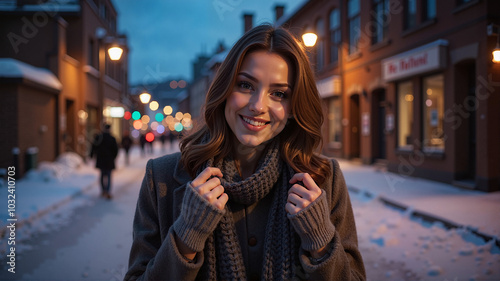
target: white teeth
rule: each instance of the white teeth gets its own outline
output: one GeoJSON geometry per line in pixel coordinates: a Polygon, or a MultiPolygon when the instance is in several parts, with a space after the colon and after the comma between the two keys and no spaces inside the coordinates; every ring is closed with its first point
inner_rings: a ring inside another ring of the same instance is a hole
{"type": "Polygon", "coordinates": [[[263,126],[266,124],[263,122],[258,122],[247,118],[242,116],[243,120],[248,123],[255,126],[263,126]]]}

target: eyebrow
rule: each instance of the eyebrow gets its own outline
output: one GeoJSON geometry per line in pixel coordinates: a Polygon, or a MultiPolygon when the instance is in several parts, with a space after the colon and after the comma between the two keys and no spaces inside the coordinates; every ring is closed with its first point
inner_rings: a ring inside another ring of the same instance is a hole
{"type": "MultiPolygon", "coordinates": [[[[253,81],[256,83],[258,83],[258,79],[249,74],[245,72],[241,72],[237,74],[240,75],[244,76],[253,81]]],[[[291,89],[291,86],[287,83],[272,83],[271,86],[274,87],[285,87],[291,89]]]]}

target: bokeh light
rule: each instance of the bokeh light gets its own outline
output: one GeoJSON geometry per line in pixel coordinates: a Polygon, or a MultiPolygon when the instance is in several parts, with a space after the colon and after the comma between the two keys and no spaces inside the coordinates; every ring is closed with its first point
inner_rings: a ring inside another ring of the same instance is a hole
{"type": "Polygon", "coordinates": [[[135,120],[139,120],[141,117],[141,113],[137,111],[134,111],[132,114],[132,119],[135,120]]]}
{"type": "Polygon", "coordinates": [[[178,112],[175,114],[175,118],[180,121],[180,119],[181,121],[183,117],[183,113],[182,112],[178,112]]]}
{"type": "Polygon", "coordinates": [[[156,130],[159,124],[155,121],[156,122],[152,122],[150,126],[152,130],[156,130]]]}
{"type": "Polygon", "coordinates": [[[150,122],[150,117],[147,115],[143,115],[141,119],[142,123],[147,124],[150,122]]]}
{"type": "Polygon", "coordinates": [[[176,123],[175,125],[175,129],[177,132],[181,132],[183,129],[183,125],[180,123],[176,123]]]}
{"type": "Polygon", "coordinates": [[[146,140],[149,142],[153,142],[155,138],[154,134],[151,132],[150,132],[146,134],[146,140]]]}
{"type": "Polygon", "coordinates": [[[163,111],[165,115],[169,115],[172,114],[173,110],[174,109],[170,106],[165,106],[163,110],[163,111]]]}
{"type": "Polygon", "coordinates": [[[178,82],[178,87],[181,88],[185,88],[187,83],[185,82],[187,81],[181,80],[178,82]]]}
{"type": "Polygon", "coordinates": [[[133,125],[134,129],[139,130],[141,129],[143,124],[141,120],[135,120],[133,123],[133,125]]]}
{"type": "Polygon", "coordinates": [[[165,127],[162,125],[158,125],[157,129],[156,130],[159,134],[163,134],[165,131],[165,127]]]}
{"type": "Polygon", "coordinates": [[[178,85],[177,82],[178,81],[173,80],[170,82],[170,86],[172,89],[176,89],[178,85]]]}
{"type": "Polygon", "coordinates": [[[157,101],[153,101],[149,104],[149,108],[153,111],[156,111],[159,107],[159,103],[157,101]]]}
{"type": "Polygon", "coordinates": [[[158,122],[162,122],[162,121],[164,117],[162,113],[157,113],[155,116],[155,120],[158,122]]]}
{"type": "Polygon", "coordinates": [[[140,136],[140,132],[136,129],[135,131],[134,129],[131,133],[131,136],[134,138],[138,138],[140,136]]]}
{"type": "Polygon", "coordinates": [[[127,110],[124,114],[124,119],[126,120],[130,120],[132,116],[132,114],[128,111],[127,110]]]}

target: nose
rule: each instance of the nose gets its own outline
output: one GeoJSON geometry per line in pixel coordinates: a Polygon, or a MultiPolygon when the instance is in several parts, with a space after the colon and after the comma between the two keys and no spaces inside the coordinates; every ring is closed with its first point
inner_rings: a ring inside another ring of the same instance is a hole
{"type": "Polygon", "coordinates": [[[260,114],[265,112],[267,108],[267,102],[266,98],[267,96],[266,91],[262,90],[257,92],[255,92],[250,99],[249,103],[249,107],[250,111],[256,114],[260,114]]]}

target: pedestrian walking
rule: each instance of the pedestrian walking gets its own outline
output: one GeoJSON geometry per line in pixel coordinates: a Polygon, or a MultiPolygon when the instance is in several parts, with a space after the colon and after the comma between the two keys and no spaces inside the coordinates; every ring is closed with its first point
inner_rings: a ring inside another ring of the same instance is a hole
{"type": "Polygon", "coordinates": [[[130,136],[128,131],[126,131],[122,138],[121,143],[121,145],[125,152],[125,161],[126,165],[129,165],[129,151],[133,143],[132,139],[130,136]]]}
{"type": "Polygon", "coordinates": [[[321,102],[307,55],[299,42],[287,30],[262,24],[243,35],[228,53],[207,93],[203,118],[204,124],[181,139],[180,152],[149,160],[139,196],[133,227],[133,241],[126,280],[298,280],[362,280],[366,278],[362,258],[358,249],[356,228],[351,204],[343,176],[337,161],[315,153],[320,146],[323,117],[321,102]]]}
{"type": "Polygon", "coordinates": [[[92,147],[90,155],[91,158],[96,157],[96,168],[100,169],[101,173],[100,181],[101,185],[101,196],[107,199],[111,199],[112,197],[110,192],[112,171],[115,167],[115,160],[117,156],[118,152],[118,146],[115,138],[110,134],[110,130],[111,126],[105,123],[103,132],[95,137],[92,147]]]}
{"type": "Polygon", "coordinates": [[[141,156],[145,156],[145,146],[147,142],[146,137],[147,136],[143,133],[141,133],[139,141],[140,142],[141,150],[141,156]]]}

